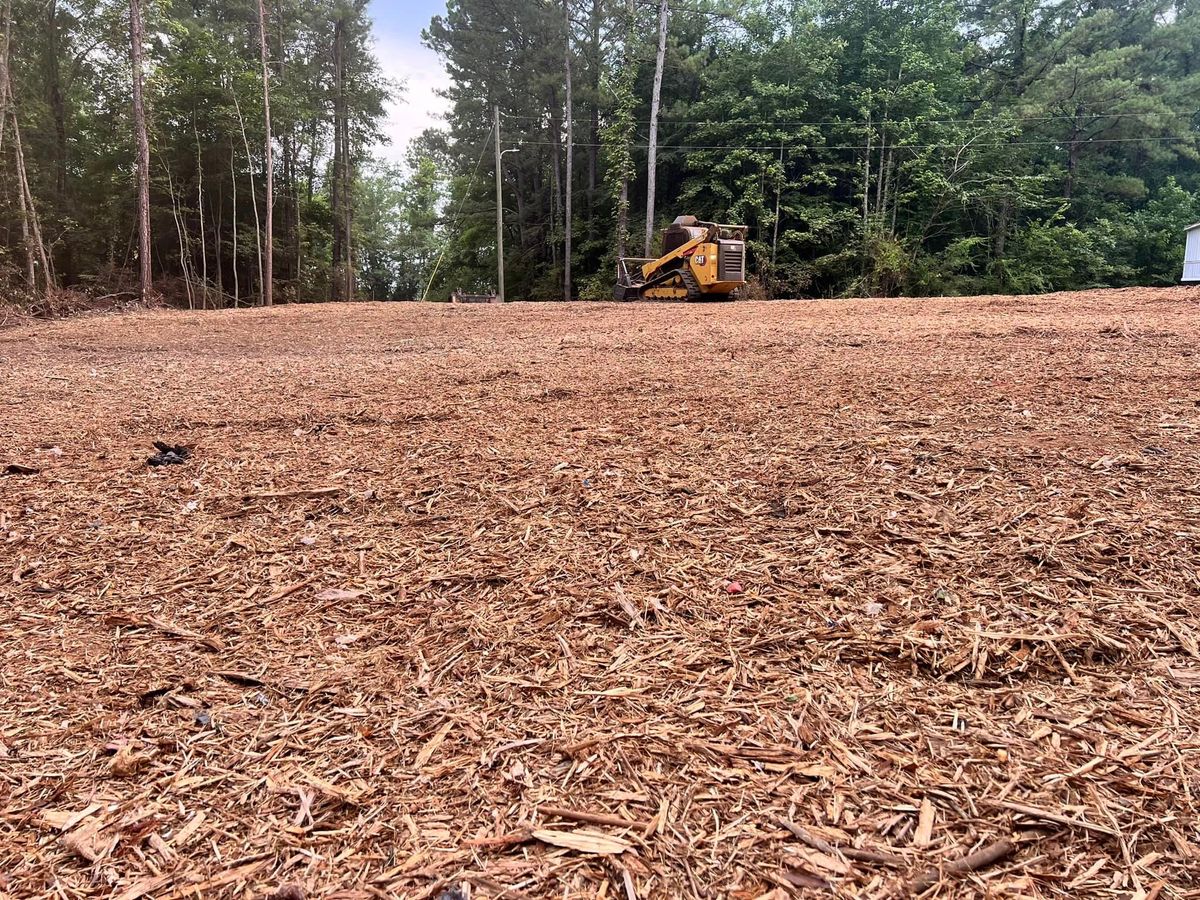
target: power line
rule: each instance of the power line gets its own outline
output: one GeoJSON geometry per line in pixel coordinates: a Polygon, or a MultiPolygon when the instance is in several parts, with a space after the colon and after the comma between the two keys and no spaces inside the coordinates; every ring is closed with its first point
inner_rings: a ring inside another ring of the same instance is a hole
{"type": "MultiPolygon", "coordinates": [[[[460,201],[454,217],[454,227],[457,227],[461,220],[461,215],[466,199],[470,196],[473,186],[478,175],[482,160],[491,142],[492,136],[490,132],[484,140],[480,155],[470,182],[460,201]]],[[[425,301],[450,242],[445,242],[435,264],[421,299],[425,301]]]]}
{"type": "MultiPolygon", "coordinates": [[[[1130,138],[1026,141],[980,143],[971,141],[961,142],[921,144],[893,144],[885,149],[898,150],[959,149],[991,147],[1061,146],[1073,143],[1083,145],[1098,144],[1161,142],[1188,142],[1196,140],[1200,135],[1190,136],[1154,136],[1130,138]]],[[[693,151],[740,150],[754,150],[778,152],[801,151],[806,153],[836,150],[874,151],[881,148],[877,145],[854,144],[832,145],[792,145],[776,143],[761,145],[732,144],[722,145],[657,145],[659,150],[693,151]]],[[[559,146],[561,142],[545,141],[521,141],[517,146],[559,146]]],[[[574,142],[574,146],[586,148],[603,148],[606,144],[574,142]]],[[[630,149],[648,149],[648,144],[630,144],[630,149]]]]}
{"type": "MultiPolygon", "coordinates": [[[[1124,113],[1111,112],[1081,115],[1022,116],[1014,117],[922,119],[920,124],[1014,124],[1024,122],[1070,121],[1086,122],[1109,118],[1143,118],[1153,114],[1132,112],[1124,113]]],[[[659,125],[689,125],[701,127],[792,127],[827,126],[864,127],[867,122],[851,119],[802,121],[701,120],[666,119],[659,118],[659,125]]],[[[508,120],[541,121],[549,116],[502,114],[508,120]]],[[[906,120],[885,120],[875,124],[881,125],[898,124],[906,120]]],[[[573,123],[590,124],[591,120],[587,118],[572,118],[573,123]]],[[[649,120],[635,120],[632,125],[649,125],[649,120]]],[[[1200,110],[1186,112],[1186,116],[1200,114],[1200,110]]]]}

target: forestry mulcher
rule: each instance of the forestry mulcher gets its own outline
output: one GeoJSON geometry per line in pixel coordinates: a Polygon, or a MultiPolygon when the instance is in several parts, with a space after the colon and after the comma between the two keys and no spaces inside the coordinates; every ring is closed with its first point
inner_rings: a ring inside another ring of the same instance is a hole
{"type": "Polygon", "coordinates": [[[720,301],[734,299],[735,293],[745,282],[745,226],[702,222],[693,216],[679,216],[664,232],[662,238],[662,255],[656,259],[623,258],[618,260],[614,295],[617,300],[678,301],[720,301]]]}

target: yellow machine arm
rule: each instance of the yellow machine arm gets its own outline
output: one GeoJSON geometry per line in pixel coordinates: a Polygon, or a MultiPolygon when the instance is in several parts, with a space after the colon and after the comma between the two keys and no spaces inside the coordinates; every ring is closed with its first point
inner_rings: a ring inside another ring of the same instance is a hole
{"type": "Polygon", "coordinates": [[[686,256],[688,252],[708,240],[708,235],[705,233],[686,242],[669,253],[642,266],[642,275],[645,280],[649,280],[656,272],[669,262],[686,256]]]}

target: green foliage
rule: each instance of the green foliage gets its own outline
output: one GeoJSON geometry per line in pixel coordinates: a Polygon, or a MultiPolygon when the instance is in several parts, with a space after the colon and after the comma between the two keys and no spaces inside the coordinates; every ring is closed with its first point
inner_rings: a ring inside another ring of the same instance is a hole
{"type": "MultiPolygon", "coordinates": [[[[660,125],[657,206],[660,222],[682,213],[748,225],[751,268],[767,296],[1031,291],[1106,284],[1171,283],[1178,277],[1183,226],[1200,216],[1185,187],[1200,186],[1194,112],[1200,73],[1192,58],[1200,38],[1200,8],[1191,3],[1054,2],[935,0],[732,0],[695,0],[671,13],[660,125]]],[[[454,82],[448,138],[459,176],[474,165],[489,103],[501,104],[506,146],[522,144],[518,177],[506,170],[505,191],[513,206],[509,295],[556,297],[555,273],[561,268],[561,36],[554,30],[553,7],[510,0],[457,0],[430,27],[428,43],[445,56],[454,82]]],[[[607,297],[622,222],[638,223],[644,198],[645,142],[655,37],[654,4],[571,0],[579,59],[572,67],[598,88],[577,98],[576,140],[598,145],[596,168],[576,167],[575,192],[586,196],[581,226],[590,239],[574,263],[583,297],[607,297]]],[[[454,277],[488,284],[495,257],[486,223],[490,179],[486,161],[455,243],[472,233],[477,243],[454,277]]]]}
{"type": "MultiPolygon", "coordinates": [[[[662,90],[656,209],[659,225],[681,214],[746,225],[754,290],[764,296],[914,295],[1176,282],[1186,226],[1200,218],[1196,96],[1200,96],[1200,5],[1182,0],[992,0],[691,0],[672,4],[662,90]]],[[[502,118],[503,171],[507,294],[520,299],[558,298],[563,267],[565,162],[563,7],[558,0],[451,0],[423,33],[450,73],[448,125],[417,140],[404,166],[378,166],[371,157],[390,90],[373,56],[366,0],[274,0],[267,4],[274,122],[276,279],[281,296],[314,301],[340,295],[337,263],[349,239],[361,297],[406,298],[496,289],[495,177],[490,128],[493,105],[502,118]],[[349,190],[334,155],[334,120],[345,113],[349,190]],[[334,64],[335,32],[344,36],[343,66],[334,64]]],[[[264,186],[262,93],[255,0],[154,0],[146,3],[154,271],[187,288],[188,302],[215,305],[255,302],[264,186]]],[[[13,0],[12,74],[32,190],[56,271],[64,283],[108,290],[131,265],[134,204],[128,53],[128,7],[125,0],[13,0]]],[[[645,0],[567,0],[574,76],[573,273],[581,297],[608,298],[618,253],[641,245],[650,96],[656,46],[656,4],[645,0]]],[[[9,139],[5,144],[0,275],[21,289],[24,255],[9,139]]]]}
{"type": "MultiPolygon", "coordinates": [[[[146,95],[151,148],[151,223],[154,274],[172,284],[188,283],[186,302],[213,305],[254,302],[259,292],[258,237],[265,210],[263,97],[255,0],[146,0],[146,95]]],[[[131,263],[134,204],[130,94],[128,7],[126,0],[15,0],[12,41],[14,89],[20,111],[32,186],[62,282],[105,291],[131,263]]],[[[329,186],[334,76],[330,51],[335,20],[342,20],[346,33],[346,105],[353,166],[364,172],[389,90],[370,51],[370,23],[363,0],[274,0],[267,5],[275,163],[275,270],[283,295],[298,299],[323,299],[328,292],[333,224],[329,186]]],[[[369,218],[386,210],[382,203],[354,220],[364,239],[375,240],[387,224],[369,218]]],[[[373,243],[356,256],[365,276],[377,277],[382,258],[373,243]]],[[[21,254],[9,221],[6,257],[21,254]]],[[[371,202],[377,184],[366,179],[356,192],[371,202]]]]}
{"type": "Polygon", "coordinates": [[[1181,260],[1180,248],[1184,229],[1200,219],[1200,200],[1192,193],[1183,189],[1174,176],[1168,176],[1160,189],[1144,206],[1132,215],[1130,227],[1132,234],[1130,253],[1132,268],[1143,283],[1166,285],[1177,282],[1180,276],[1181,260]]]}

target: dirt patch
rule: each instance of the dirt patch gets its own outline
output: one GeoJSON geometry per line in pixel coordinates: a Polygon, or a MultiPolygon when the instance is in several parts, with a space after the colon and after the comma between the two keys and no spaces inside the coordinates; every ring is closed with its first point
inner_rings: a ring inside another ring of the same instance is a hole
{"type": "Polygon", "coordinates": [[[0,473],[0,611],[0,891],[14,896],[263,896],[302,889],[310,897],[753,897],[811,889],[882,898],[965,856],[982,868],[946,875],[944,895],[1195,896],[1198,649],[1196,627],[1200,378],[1190,351],[1200,334],[1193,291],[1179,289],[1015,298],[671,306],[594,304],[449,307],[365,304],[209,313],[155,312],[23,325],[0,333],[0,473]],[[146,466],[155,439],[191,449],[183,465],[146,466]]]}

